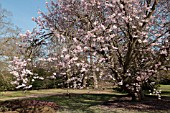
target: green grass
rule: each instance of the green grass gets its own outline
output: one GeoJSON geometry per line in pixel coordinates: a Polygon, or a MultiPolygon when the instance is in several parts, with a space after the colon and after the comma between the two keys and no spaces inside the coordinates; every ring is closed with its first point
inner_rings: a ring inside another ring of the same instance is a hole
{"type": "MultiPolygon", "coordinates": [[[[56,89],[49,89],[45,90],[33,90],[24,92],[22,91],[14,91],[0,92],[0,101],[23,98],[28,97],[35,97],[29,99],[45,101],[54,102],[60,106],[61,106],[61,109],[56,113],[149,113],[166,113],[170,112],[170,108],[168,111],[162,110],[146,110],[142,111],[137,109],[129,109],[125,108],[113,107],[105,106],[103,103],[107,101],[113,101],[126,94],[119,93],[111,89],[107,90],[78,90],[56,89]],[[68,95],[68,91],[69,93],[71,95],[68,95]]],[[[170,97],[170,85],[160,85],[162,86],[158,89],[162,90],[162,95],[170,97]]]]}
{"type": "Polygon", "coordinates": [[[104,102],[108,101],[112,101],[118,99],[118,98],[123,96],[124,95],[108,94],[71,94],[70,96],[66,95],[58,96],[59,95],[47,97],[36,98],[36,100],[47,101],[54,102],[63,108],[56,112],[59,113],[149,113],[166,113],[170,112],[170,110],[167,111],[163,110],[147,110],[149,109],[143,110],[133,109],[114,107],[110,107],[106,105],[104,105],[104,102]]]}
{"type": "MultiPolygon", "coordinates": [[[[103,90],[105,91],[97,90],[76,90],[68,89],[70,90],[64,89],[45,89],[43,90],[32,90],[24,92],[25,91],[12,91],[0,92],[0,101],[11,100],[9,99],[18,98],[24,98],[37,96],[50,95],[60,94],[64,94],[70,92],[68,93],[84,94],[90,93],[91,94],[113,94],[120,95],[123,93],[119,93],[115,91],[110,90],[112,89],[108,90],[103,90]]],[[[161,85],[159,89],[162,90],[162,95],[165,96],[170,96],[170,85],[161,85]]]]}
{"type": "Polygon", "coordinates": [[[60,95],[69,93],[82,94],[89,94],[87,93],[94,94],[115,94],[119,95],[122,93],[114,92],[111,90],[103,90],[105,91],[97,90],[88,90],[84,89],[82,90],[78,90],[68,89],[70,90],[64,89],[43,89],[45,90],[41,89],[43,90],[38,90],[22,91],[12,91],[0,92],[0,101],[4,101],[13,99],[17,99],[24,98],[44,96],[55,95],[59,94],[60,95]]]}
{"type": "Polygon", "coordinates": [[[78,111],[80,112],[81,111],[85,112],[90,113],[94,111],[95,110],[91,109],[94,105],[95,106],[102,104],[103,101],[106,101],[112,98],[115,95],[109,94],[74,94],[70,96],[54,96],[42,98],[37,98],[36,100],[50,101],[53,102],[57,103],[58,105],[63,107],[64,109],[60,111],[65,111],[69,110],[70,112],[73,111],[75,112],[78,111]]]}
{"type": "Polygon", "coordinates": [[[161,95],[164,96],[170,96],[170,85],[162,85],[158,88],[161,90],[161,95]]]}
{"type": "Polygon", "coordinates": [[[160,85],[160,89],[163,91],[170,91],[170,85],[160,85]]]}
{"type": "Polygon", "coordinates": [[[8,91],[6,92],[0,92],[0,100],[3,99],[9,99],[7,98],[11,99],[9,98],[20,97],[24,97],[30,93],[25,93],[22,91],[8,91]]]}
{"type": "MultiPolygon", "coordinates": [[[[103,106],[102,107],[103,102],[111,100],[113,100],[121,95],[109,94],[72,94],[69,96],[52,96],[48,97],[36,98],[36,100],[47,101],[54,102],[56,103],[60,106],[62,106],[62,110],[61,108],[57,113],[111,113],[109,112],[116,113],[120,113],[124,112],[125,113],[129,113],[129,110],[126,109],[120,108],[111,109],[107,107],[103,106]]],[[[133,112],[135,113],[138,111],[136,110],[130,110],[133,113],[133,112]]]]}

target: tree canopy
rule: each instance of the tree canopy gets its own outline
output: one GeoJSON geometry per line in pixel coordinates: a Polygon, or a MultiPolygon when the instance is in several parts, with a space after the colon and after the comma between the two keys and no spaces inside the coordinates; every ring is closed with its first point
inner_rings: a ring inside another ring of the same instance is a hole
{"type": "MultiPolygon", "coordinates": [[[[152,0],[60,0],[56,1],[51,1],[50,3],[46,2],[48,13],[38,12],[41,16],[31,19],[36,22],[39,27],[36,29],[21,36],[23,39],[22,47],[27,47],[27,57],[31,58],[35,65],[39,62],[48,62],[56,71],[52,76],[63,76],[68,84],[72,81],[74,87],[85,88],[89,81],[93,81],[94,88],[98,88],[98,81],[108,78],[113,81],[132,96],[132,99],[137,100],[141,100],[143,96],[143,92],[145,84],[154,84],[152,78],[157,79],[159,70],[163,69],[165,70],[169,69],[164,65],[169,59],[170,46],[169,29],[167,25],[169,22],[169,10],[166,1],[152,0]]],[[[19,70],[19,72],[15,76],[23,80],[23,78],[35,74],[19,70]]],[[[17,80],[16,84],[24,87],[27,85],[20,84],[17,80]]]]}

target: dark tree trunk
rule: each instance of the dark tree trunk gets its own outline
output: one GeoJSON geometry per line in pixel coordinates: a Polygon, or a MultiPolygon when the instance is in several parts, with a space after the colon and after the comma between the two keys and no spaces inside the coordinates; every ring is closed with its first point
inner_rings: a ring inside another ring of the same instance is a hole
{"type": "Polygon", "coordinates": [[[120,87],[122,88],[122,90],[126,91],[128,94],[132,99],[132,101],[140,101],[144,99],[144,92],[141,87],[140,89],[138,86],[138,88],[134,86],[134,90],[133,90],[129,88],[124,85],[120,87]],[[137,88],[138,90],[139,91],[136,90],[137,88]]]}
{"type": "Polygon", "coordinates": [[[132,93],[131,91],[130,96],[132,97],[132,101],[140,101],[144,99],[144,93],[141,89],[139,92],[134,92],[132,93]]]}

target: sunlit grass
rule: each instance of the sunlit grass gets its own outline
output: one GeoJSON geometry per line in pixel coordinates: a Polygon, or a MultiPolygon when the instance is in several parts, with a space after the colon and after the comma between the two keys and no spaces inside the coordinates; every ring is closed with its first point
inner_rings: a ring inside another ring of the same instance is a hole
{"type": "MultiPolygon", "coordinates": [[[[9,100],[13,98],[33,97],[44,96],[60,94],[74,93],[77,94],[111,94],[122,95],[122,93],[118,93],[117,91],[113,91],[112,89],[104,90],[95,90],[91,89],[87,90],[87,89],[80,90],[76,89],[77,90],[71,89],[40,89],[42,90],[37,90],[21,91],[10,91],[0,92],[0,101],[9,100]]],[[[162,96],[170,96],[170,85],[161,85],[159,89],[162,90],[162,96]]]]}
{"type": "Polygon", "coordinates": [[[170,91],[170,85],[160,85],[160,89],[163,91],[170,91]]]}
{"type": "Polygon", "coordinates": [[[29,92],[25,93],[22,91],[7,91],[5,92],[0,92],[0,99],[10,98],[11,97],[23,97],[24,96],[29,95],[29,92]]]}
{"type": "Polygon", "coordinates": [[[111,90],[91,90],[93,89],[87,90],[85,89],[81,90],[75,89],[77,90],[71,89],[67,90],[69,89],[43,89],[41,90],[37,90],[21,91],[10,91],[0,92],[0,101],[3,101],[12,99],[16,99],[31,97],[35,97],[44,96],[62,94],[72,93],[77,94],[115,94],[120,95],[122,94],[117,92],[113,92],[113,90],[109,89],[111,90]]]}
{"type": "Polygon", "coordinates": [[[161,89],[161,95],[164,96],[170,96],[170,85],[161,85],[159,89],[160,91],[161,89]]]}

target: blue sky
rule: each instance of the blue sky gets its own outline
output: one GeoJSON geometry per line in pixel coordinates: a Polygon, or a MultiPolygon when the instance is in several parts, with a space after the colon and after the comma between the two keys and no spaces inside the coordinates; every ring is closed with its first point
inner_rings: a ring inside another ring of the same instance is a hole
{"type": "Polygon", "coordinates": [[[44,12],[45,10],[46,12],[45,6],[45,2],[50,0],[0,0],[1,7],[6,9],[11,12],[13,16],[11,18],[10,16],[12,23],[13,23],[19,27],[20,29],[21,27],[22,32],[25,32],[27,30],[31,30],[36,26],[35,21],[34,23],[31,19],[32,17],[36,17],[39,16],[37,13],[39,9],[44,12]]]}

